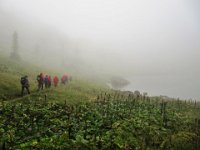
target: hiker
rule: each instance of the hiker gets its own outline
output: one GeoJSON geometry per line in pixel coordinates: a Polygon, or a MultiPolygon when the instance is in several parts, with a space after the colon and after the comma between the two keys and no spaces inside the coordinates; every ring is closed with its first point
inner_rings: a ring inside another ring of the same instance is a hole
{"type": "Polygon", "coordinates": [[[62,76],[61,81],[64,85],[65,84],[68,82],[68,76],[66,74],[62,76]]]}
{"type": "Polygon", "coordinates": [[[53,80],[55,88],[56,86],[57,88],[58,81],[59,83],[59,79],[56,75],[53,80]]]}
{"type": "Polygon", "coordinates": [[[48,86],[50,89],[51,86],[51,81],[52,83],[51,78],[51,76],[49,74],[48,81],[48,86]]]}
{"type": "Polygon", "coordinates": [[[21,84],[22,88],[21,92],[21,96],[23,96],[24,92],[24,87],[26,89],[28,94],[30,94],[29,88],[29,84],[28,77],[26,74],[25,76],[21,77],[21,84]]]}
{"type": "Polygon", "coordinates": [[[42,89],[43,91],[44,78],[43,73],[41,73],[37,76],[38,86],[38,90],[42,89]]]}
{"type": "Polygon", "coordinates": [[[44,79],[45,88],[48,88],[49,81],[48,80],[48,75],[46,75],[44,79]]]}

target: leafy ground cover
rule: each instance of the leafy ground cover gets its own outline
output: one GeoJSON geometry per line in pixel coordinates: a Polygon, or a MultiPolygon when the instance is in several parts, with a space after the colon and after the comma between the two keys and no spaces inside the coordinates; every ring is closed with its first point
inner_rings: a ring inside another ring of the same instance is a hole
{"type": "Polygon", "coordinates": [[[199,114],[200,104],[196,102],[171,101],[165,102],[158,98],[141,97],[136,97],[133,95],[127,95],[120,92],[112,92],[109,94],[100,94],[93,102],[85,102],[73,104],[69,104],[65,101],[61,102],[49,102],[45,100],[33,99],[26,97],[22,102],[4,103],[3,102],[0,108],[0,139],[2,147],[9,149],[198,149],[200,140],[200,121],[199,114]],[[188,115],[184,114],[189,111],[188,115]]]}
{"type": "Polygon", "coordinates": [[[151,97],[135,95],[130,92],[125,92],[110,90],[105,85],[93,81],[73,79],[73,81],[66,85],[60,85],[56,88],[52,88],[37,92],[36,74],[42,71],[50,74],[54,73],[23,62],[15,62],[0,55],[0,149],[182,149],[187,149],[194,150],[199,148],[200,136],[200,103],[193,101],[183,101],[174,99],[165,101],[162,97],[151,97]],[[23,97],[19,97],[20,90],[20,85],[19,80],[21,75],[28,75],[31,85],[31,95],[27,95],[23,97]]]}

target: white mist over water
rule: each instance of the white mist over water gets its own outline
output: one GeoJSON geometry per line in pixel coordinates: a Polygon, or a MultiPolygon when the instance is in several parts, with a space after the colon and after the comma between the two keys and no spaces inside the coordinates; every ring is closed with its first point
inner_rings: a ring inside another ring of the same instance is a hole
{"type": "Polygon", "coordinates": [[[199,89],[200,85],[200,81],[198,81],[194,82],[192,76],[191,78],[187,77],[179,76],[154,76],[136,76],[132,77],[129,77],[126,79],[130,81],[130,84],[123,88],[123,90],[133,91],[133,92],[137,90],[141,92],[141,93],[146,92],[147,92],[149,96],[158,96],[163,95],[161,96],[166,96],[174,98],[187,99],[191,99],[195,100],[200,101],[199,89]]]}
{"type": "Polygon", "coordinates": [[[127,89],[144,91],[149,93],[149,95],[166,95],[172,97],[189,98],[200,99],[200,66],[200,0],[194,0],[117,0],[21,0],[0,0],[0,50],[10,51],[10,43],[12,34],[16,30],[19,35],[20,50],[28,55],[32,56],[36,51],[37,46],[39,50],[36,62],[43,60],[39,63],[50,64],[56,66],[62,64],[67,68],[69,67],[80,72],[84,71],[88,74],[96,73],[94,76],[101,73],[117,76],[127,77],[131,82],[127,89]]]}

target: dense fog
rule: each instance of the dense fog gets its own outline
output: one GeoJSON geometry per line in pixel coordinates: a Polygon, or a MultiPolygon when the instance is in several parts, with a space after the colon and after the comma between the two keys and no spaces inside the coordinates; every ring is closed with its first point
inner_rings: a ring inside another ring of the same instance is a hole
{"type": "Polygon", "coordinates": [[[130,81],[132,83],[123,89],[126,90],[138,90],[142,92],[147,92],[151,95],[166,95],[172,97],[179,97],[185,99],[191,98],[200,100],[200,66],[200,4],[199,0],[154,0],[150,1],[144,0],[61,0],[0,0],[0,53],[10,54],[12,48],[11,44],[14,31],[18,33],[19,51],[22,58],[42,66],[46,66],[52,68],[64,68],[76,74],[82,73],[88,75],[92,74],[102,76],[120,76],[130,81]]]}

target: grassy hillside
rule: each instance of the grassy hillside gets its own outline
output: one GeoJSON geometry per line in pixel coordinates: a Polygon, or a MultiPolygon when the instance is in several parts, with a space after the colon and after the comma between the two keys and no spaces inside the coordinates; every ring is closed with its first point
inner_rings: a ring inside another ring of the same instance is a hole
{"type": "Polygon", "coordinates": [[[14,61],[4,56],[0,55],[0,90],[1,96],[0,94],[0,99],[5,99],[3,100],[14,98],[19,96],[21,88],[20,81],[21,76],[26,75],[28,75],[30,80],[31,88],[35,90],[36,86],[34,82],[35,82],[34,80],[37,73],[38,71],[39,73],[40,69],[36,67],[33,67],[33,65],[30,65],[22,61],[14,61]]]}
{"type": "Polygon", "coordinates": [[[1,68],[0,79],[1,94],[0,111],[0,149],[60,149],[93,150],[102,149],[107,150],[114,149],[118,150],[151,149],[195,150],[200,147],[200,103],[193,101],[184,101],[173,99],[164,100],[162,97],[150,97],[143,95],[135,95],[130,92],[126,92],[110,90],[104,85],[91,80],[75,79],[67,85],[61,85],[37,92],[37,84],[35,80],[37,73],[42,72],[53,75],[59,73],[43,69],[21,61],[18,62],[12,61],[1,55],[0,64],[1,68]],[[31,87],[31,94],[23,97],[19,97],[20,91],[20,84],[19,80],[21,76],[25,74],[29,76],[31,87]]]}
{"type": "Polygon", "coordinates": [[[16,61],[12,60],[5,56],[1,55],[0,56],[0,99],[5,100],[15,99],[19,100],[22,99],[25,99],[20,97],[21,90],[20,77],[27,74],[30,82],[30,85],[31,95],[27,97],[39,98],[43,99],[46,94],[49,101],[66,101],[71,102],[75,100],[73,99],[80,100],[88,100],[93,99],[93,95],[95,95],[102,90],[99,89],[105,90],[106,86],[103,85],[98,83],[90,82],[89,80],[83,79],[79,80],[76,76],[75,79],[71,83],[66,86],[60,85],[56,88],[52,87],[51,89],[46,89],[40,92],[37,92],[37,85],[36,76],[41,72],[52,76],[57,75],[61,78],[61,73],[52,70],[48,70],[28,63],[23,61],[16,61]]]}

